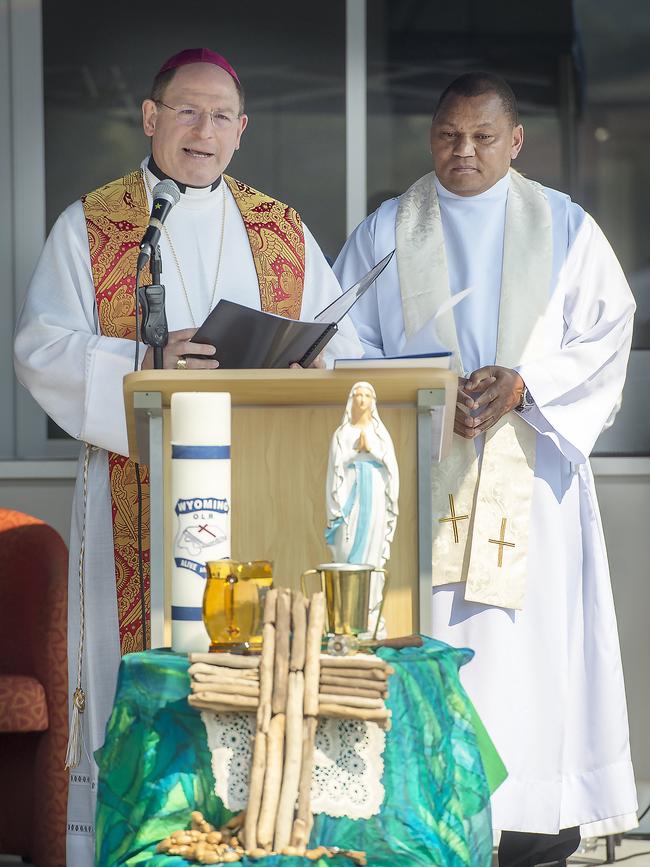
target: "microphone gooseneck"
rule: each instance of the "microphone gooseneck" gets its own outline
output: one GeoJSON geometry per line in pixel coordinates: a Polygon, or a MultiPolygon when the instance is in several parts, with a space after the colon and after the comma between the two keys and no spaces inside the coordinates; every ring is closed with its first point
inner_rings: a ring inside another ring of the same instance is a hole
{"type": "Polygon", "coordinates": [[[152,209],[148,224],[140,244],[140,251],[137,262],[137,272],[141,271],[149,260],[153,250],[159,240],[164,222],[173,206],[179,202],[181,194],[179,188],[173,180],[166,179],[156,184],[152,191],[152,209]]]}

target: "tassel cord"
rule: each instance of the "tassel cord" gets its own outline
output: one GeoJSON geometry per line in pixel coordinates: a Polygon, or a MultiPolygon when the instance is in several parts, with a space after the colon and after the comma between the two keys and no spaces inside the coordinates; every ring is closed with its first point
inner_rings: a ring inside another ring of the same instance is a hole
{"type": "Polygon", "coordinates": [[[86,701],[84,691],[82,687],[82,671],[85,628],[85,555],[88,475],[90,453],[93,447],[86,442],[83,471],[83,510],[79,557],[79,581],[80,615],[79,637],[76,686],[73,696],[73,708],[70,724],[70,729],[65,760],[65,769],[72,769],[78,766],[81,760],[82,752],[85,752],[90,764],[90,759],[86,750],[83,737],[83,725],[82,716],[85,710],[86,701]]]}

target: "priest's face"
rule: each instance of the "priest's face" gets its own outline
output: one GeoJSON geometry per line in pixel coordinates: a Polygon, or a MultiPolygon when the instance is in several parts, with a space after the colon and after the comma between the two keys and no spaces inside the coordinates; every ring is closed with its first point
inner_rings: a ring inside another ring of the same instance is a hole
{"type": "Polygon", "coordinates": [[[432,123],[431,136],[431,148],[435,172],[443,187],[459,196],[474,196],[486,191],[506,175],[512,160],[516,158],[523,143],[523,126],[513,124],[497,94],[489,92],[478,96],[468,97],[453,94],[444,100],[432,123]]]}
{"type": "Polygon", "coordinates": [[[160,169],[178,182],[194,187],[209,187],[226,168],[239,144],[247,122],[247,116],[240,113],[239,95],[233,80],[227,72],[214,64],[196,63],[179,67],[158,103],[148,99],[142,103],[144,133],[151,138],[153,157],[160,169]]]}

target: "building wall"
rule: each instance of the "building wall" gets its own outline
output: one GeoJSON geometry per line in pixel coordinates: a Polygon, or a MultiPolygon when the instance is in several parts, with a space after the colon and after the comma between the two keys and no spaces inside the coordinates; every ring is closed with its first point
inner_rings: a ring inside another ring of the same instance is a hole
{"type": "Polygon", "coordinates": [[[648,720],[650,716],[650,694],[647,661],[650,657],[650,631],[649,624],[650,602],[650,535],[647,531],[650,508],[650,475],[646,469],[644,475],[632,476],[596,474],[596,484],[608,553],[617,615],[627,695],[632,753],[637,781],[650,781],[650,744],[648,738],[648,720]]]}
{"type": "Polygon", "coordinates": [[[69,539],[71,507],[74,485],[74,478],[72,472],[68,472],[64,478],[33,478],[0,477],[0,507],[21,511],[39,518],[52,526],[62,537],[67,544],[69,539]]]}

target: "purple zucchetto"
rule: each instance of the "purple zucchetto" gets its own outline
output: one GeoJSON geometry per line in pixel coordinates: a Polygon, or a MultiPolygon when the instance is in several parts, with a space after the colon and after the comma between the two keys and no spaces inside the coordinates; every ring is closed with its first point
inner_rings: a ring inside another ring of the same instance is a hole
{"type": "Polygon", "coordinates": [[[164,62],[155,77],[169,70],[193,63],[211,63],[223,69],[240,85],[240,82],[236,72],[229,62],[221,55],[209,49],[203,48],[193,48],[191,49],[186,49],[174,55],[164,62]]]}

